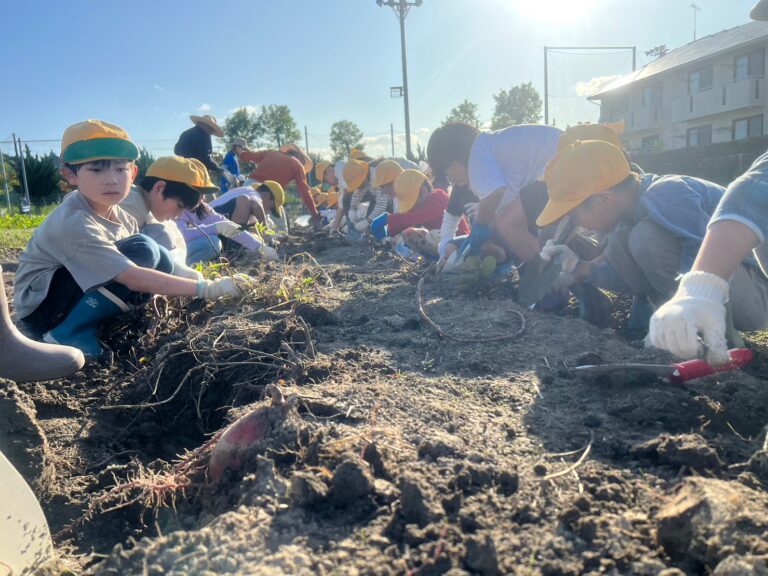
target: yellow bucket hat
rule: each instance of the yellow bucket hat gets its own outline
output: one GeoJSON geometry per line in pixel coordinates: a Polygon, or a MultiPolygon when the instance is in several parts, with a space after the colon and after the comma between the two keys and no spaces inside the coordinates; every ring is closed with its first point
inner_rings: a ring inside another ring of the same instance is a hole
{"type": "Polygon", "coordinates": [[[134,160],[139,157],[139,150],[131,140],[129,135],[122,127],[100,120],[89,119],[69,126],[63,134],[61,148],[61,160],[66,163],[73,164],[80,164],[93,161],[117,159],[134,160]]]}
{"type": "Polygon", "coordinates": [[[186,158],[175,156],[170,156],[160,157],[147,169],[146,176],[185,184],[199,192],[204,193],[219,191],[219,189],[211,180],[208,171],[205,167],[199,160],[191,158],[186,158]]]}
{"type": "Polygon", "coordinates": [[[393,182],[403,171],[403,168],[394,160],[389,159],[383,161],[376,166],[373,182],[373,186],[377,188],[393,182]]]}
{"type": "Polygon", "coordinates": [[[417,202],[421,188],[428,180],[426,176],[419,170],[409,169],[402,172],[394,181],[394,188],[395,194],[398,200],[397,213],[403,213],[410,211],[417,202]]]}
{"type": "Polygon", "coordinates": [[[350,152],[349,157],[350,160],[368,160],[371,158],[362,150],[357,148],[353,148],[350,152]]]}
{"type": "Polygon", "coordinates": [[[322,184],[325,172],[328,167],[331,163],[327,161],[319,161],[315,167],[315,176],[318,181],[322,184]]]}
{"type": "Polygon", "coordinates": [[[338,203],[339,197],[340,195],[337,187],[329,189],[327,193],[326,192],[327,198],[327,204],[328,208],[334,208],[338,203]]]}
{"type": "Polygon", "coordinates": [[[353,192],[361,186],[368,175],[369,168],[367,162],[352,159],[346,163],[343,169],[343,177],[347,184],[347,192],[353,192]]]}
{"type": "Polygon", "coordinates": [[[269,180],[262,183],[255,183],[250,186],[255,190],[257,190],[262,186],[266,186],[272,194],[274,199],[274,206],[271,212],[274,216],[279,218],[281,215],[281,210],[285,202],[285,193],[283,187],[278,182],[269,180]]]}
{"type": "Polygon", "coordinates": [[[546,226],[558,220],[590,197],[606,191],[626,179],[631,172],[629,164],[622,150],[614,144],[600,140],[576,141],[562,150],[550,161],[545,170],[544,178],[549,194],[549,201],[535,223],[539,226],[546,226]]]}
{"type": "Polygon", "coordinates": [[[214,116],[210,115],[199,116],[197,115],[191,115],[190,120],[195,124],[203,124],[209,127],[212,131],[214,135],[220,138],[224,137],[224,132],[214,116]]]}
{"type": "Polygon", "coordinates": [[[567,128],[561,136],[558,142],[558,152],[577,141],[596,140],[601,140],[622,148],[619,135],[623,130],[623,122],[610,124],[596,124],[588,123],[575,125],[567,128]]]}

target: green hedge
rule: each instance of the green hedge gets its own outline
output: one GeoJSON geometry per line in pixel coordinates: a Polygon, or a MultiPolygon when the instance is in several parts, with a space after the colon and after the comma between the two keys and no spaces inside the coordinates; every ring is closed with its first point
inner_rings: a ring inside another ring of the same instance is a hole
{"type": "Polygon", "coordinates": [[[754,160],[768,149],[768,136],[702,146],[685,148],[646,154],[632,154],[632,159],[647,172],[658,174],[677,174],[695,176],[726,185],[748,169],[754,160]]]}

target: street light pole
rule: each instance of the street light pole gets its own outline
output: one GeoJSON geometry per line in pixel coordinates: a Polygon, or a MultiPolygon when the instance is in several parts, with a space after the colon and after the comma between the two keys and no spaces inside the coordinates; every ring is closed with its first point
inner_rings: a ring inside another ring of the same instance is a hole
{"type": "Polygon", "coordinates": [[[411,7],[417,7],[421,5],[424,0],[377,0],[377,5],[382,6],[388,6],[392,8],[399,22],[400,27],[401,43],[403,87],[405,125],[406,153],[407,158],[413,159],[411,146],[409,104],[409,95],[407,73],[406,42],[405,41],[405,20],[411,7]]]}

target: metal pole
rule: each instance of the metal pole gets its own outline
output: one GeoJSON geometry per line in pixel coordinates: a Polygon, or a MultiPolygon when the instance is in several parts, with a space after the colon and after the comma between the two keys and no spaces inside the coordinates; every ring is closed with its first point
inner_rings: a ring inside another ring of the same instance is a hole
{"type": "MultiPolygon", "coordinates": [[[[21,164],[21,168],[23,185],[24,194],[22,202],[22,213],[28,212],[31,205],[29,194],[27,178],[25,167],[24,151],[21,139],[19,137],[18,141],[19,151],[19,156],[21,164]]],[[[13,136],[15,137],[15,133],[13,136]]]]}
{"type": "Polygon", "coordinates": [[[394,132],[393,124],[393,123],[390,124],[391,140],[391,144],[392,156],[394,159],[395,153],[394,132]]]}
{"type": "Polygon", "coordinates": [[[638,69],[637,68],[637,46],[632,46],[632,72],[633,72],[638,69]]]}
{"type": "Polygon", "coordinates": [[[9,216],[12,210],[10,198],[10,193],[8,185],[6,169],[5,170],[4,158],[3,153],[0,147],[0,165],[2,168],[2,175],[4,182],[4,187],[7,201],[8,209],[9,216]]]}
{"type": "Polygon", "coordinates": [[[544,46],[544,124],[548,125],[549,120],[548,101],[548,58],[547,53],[548,49],[547,46],[544,46]]]}
{"type": "Polygon", "coordinates": [[[308,156],[309,154],[308,135],[307,127],[305,124],[304,128],[305,138],[305,150],[308,156]]]}
{"type": "Polygon", "coordinates": [[[401,39],[402,65],[404,100],[405,128],[406,148],[406,157],[412,160],[413,156],[411,148],[410,128],[409,107],[409,94],[407,74],[406,41],[405,43],[405,20],[408,8],[407,4],[405,0],[401,0],[397,9],[399,18],[401,39]]]}

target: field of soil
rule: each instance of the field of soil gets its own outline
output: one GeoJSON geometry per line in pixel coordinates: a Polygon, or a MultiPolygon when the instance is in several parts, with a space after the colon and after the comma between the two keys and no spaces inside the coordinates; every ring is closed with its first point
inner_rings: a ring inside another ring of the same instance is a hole
{"type": "MultiPolygon", "coordinates": [[[[145,310],[111,325],[101,336],[112,351],[109,360],[62,381],[21,385],[0,381],[0,447],[31,481],[47,515],[61,561],[47,573],[111,574],[462,575],[768,575],[768,385],[768,353],[757,335],[749,340],[757,359],[745,370],[677,385],[631,372],[598,377],[577,375],[572,368],[582,364],[665,361],[664,356],[626,338],[616,322],[600,329],[567,315],[546,315],[517,306],[513,279],[472,294],[436,277],[422,263],[407,263],[369,244],[307,236],[287,241],[288,264],[247,268],[260,282],[241,302],[187,305],[157,297],[145,310]],[[220,464],[216,447],[227,424],[249,414],[254,426],[247,446],[220,464]],[[449,337],[439,335],[419,314],[416,283],[422,277],[424,311],[449,337]]],[[[2,256],[7,288],[12,286],[15,253],[2,256]]]]}

